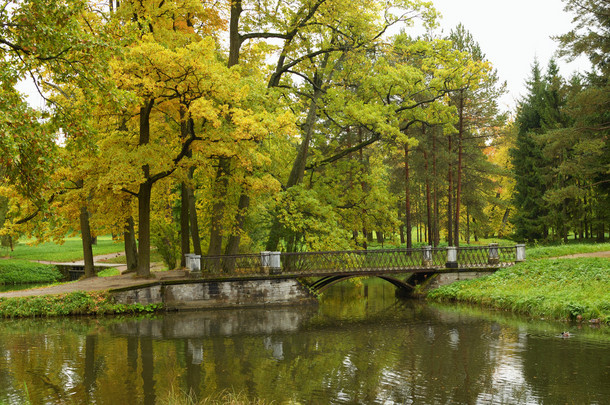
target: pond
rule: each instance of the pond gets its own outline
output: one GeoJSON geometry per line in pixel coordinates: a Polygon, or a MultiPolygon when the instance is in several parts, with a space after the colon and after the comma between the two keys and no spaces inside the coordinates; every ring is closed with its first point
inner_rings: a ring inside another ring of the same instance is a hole
{"type": "Polygon", "coordinates": [[[172,313],[140,318],[79,318],[8,320],[0,321],[0,404],[107,404],[147,404],[164,403],[172,393],[190,392],[193,397],[204,398],[226,389],[269,403],[356,404],[549,404],[569,403],[604,404],[610,397],[610,331],[605,327],[537,321],[468,307],[427,305],[421,302],[395,298],[393,286],[378,279],[357,283],[346,282],[335,286],[325,294],[319,306],[309,306],[172,313]],[[561,338],[562,330],[571,330],[570,338],[561,338]]]}

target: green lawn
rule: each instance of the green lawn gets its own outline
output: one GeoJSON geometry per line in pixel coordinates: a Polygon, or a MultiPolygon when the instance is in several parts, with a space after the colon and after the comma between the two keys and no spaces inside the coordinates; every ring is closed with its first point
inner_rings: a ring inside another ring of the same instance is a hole
{"type": "Polygon", "coordinates": [[[13,284],[44,283],[53,283],[61,280],[63,276],[57,268],[53,265],[32,262],[27,260],[19,259],[5,259],[0,261],[0,285],[13,284]]]}
{"type": "Polygon", "coordinates": [[[480,304],[514,312],[559,319],[575,319],[579,316],[586,320],[599,319],[610,324],[610,260],[606,258],[579,258],[577,259],[554,259],[532,260],[517,264],[513,267],[500,270],[492,275],[473,280],[461,281],[439,288],[428,293],[428,299],[442,301],[456,301],[480,304]]]}
{"type": "Polygon", "coordinates": [[[563,256],[582,253],[588,253],[604,251],[610,251],[610,243],[571,243],[569,244],[538,246],[533,245],[531,246],[526,245],[526,258],[534,260],[544,258],[550,258],[563,256]]]}
{"type": "MultiPolygon", "coordinates": [[[[71,237],[65,239],[64,244],[57,244],[52,242],[30,245],[29,243],[20,241],[12,252],[7,248],[1,248],[0,253],[0,257],[8,257],[13,259],[39,260],[61,262],[69,262],[83,259],[82,242],[79,237],[71,237]]],[[[93,255],[100,255],[125,251],[123,242],[114,242],[110,236],[100,236],[96,245],[93,246],[93,255]]]]}

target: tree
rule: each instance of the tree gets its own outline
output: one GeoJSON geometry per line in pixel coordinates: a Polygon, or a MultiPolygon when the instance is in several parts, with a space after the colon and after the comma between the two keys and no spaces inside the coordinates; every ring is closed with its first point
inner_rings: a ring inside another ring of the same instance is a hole
{"type": "Polygon", "coordinates": [[[544,96],[545,90],[545,85],[537,60],[532,67],[531,77],[527,84],[529,93],[520,104],[516,119],[518,130],[515,147],[511,152],[513,166],[515,173],[515,189],[514,202],[516,209],[513,220],[517,237],[522,240],[532,241],[545,239],[549,233],[545,220],[547,213],[543,198],[546,188],[546,184],[543,177],[543,172],[545,165],[541,146],[538,139],[543,127],[543,115],[546,108],[544,96]]]}
{"type": "MultiPolygon", "coordinates": [[[[460,221],[462,214],[463,180],[468,174],[468,167],[475,168],[480,174],[488,161],[483,152],[486,139],[491,139],[495,136],[494,129],[502,125],[504,117],[498,110],[497,101],[500,95],[504,92],[505,84],[500,84],[496,71],[489,69],[484,75],[474,76],[466,79],[462,88],[452,94],[452,103],[457,107],[457,154],[455,204],[453,226],[453,240],[449,243],[455,246],[459,246],[460,236],[460,221]]],[[[483,63],[487,62],[485,56],[472,36],[462,25],[458,25],[455,30],[452,30],[449,37],[457,50],[467,52],[473,60],[483,63]]],[[[469,198],[472,203],[484,199],[485,190],[489,190],[493,187],[489,184],[477,187],[482,193],[477,197],[469,198]]],[[[452,172],[453,165],[450,164],[449,185],[449,204],[451,205],[452,172]]],[[[448,220],[449,228],[451,228],[451,220],[448,220]]],[[[467,184],[481,183],[472,181],[467,184]]],[[[476,187],[469,192],[476,192],[476,187]]],[[[450,148],[449,155],[454,152],[450,148]]],[[[479,180],[484,176],[478,175],[479,180]]],[[[473,179],[477,174],[473,173],[473,179]]],[[[449,212],[451,218],[451,206],[449,212]]]]}
{"type": "Polygon", "coordinates": [[[566,10],[575,13],[574,28],[569,32],[558,37],[560,45],[560,55],[570,59],[582,55],[586,56],[592,64],[592,70],[582,84],[580,91],[574,92],[569,96],[567,113],[573,121],[570,132],[574,141],[572,158],[566,161],[565,166],[568,170],[573,170],[582,175],[576,187],[580,189],[579,194],[584,195],[579,199],[586,212],[581,218],[580,234],[586,236],[588,227],[596,227],[599,240],[605,238],[605,226],[609,219],[607,207],[610,203],[610,181],[608,181],[610,158],[610,114],[608,113],[610,77],[610,40],[607,34],[610,24],[610,2],[606,0],[598,1],[587,0],[583,1],[566,0],[566,10]]]}

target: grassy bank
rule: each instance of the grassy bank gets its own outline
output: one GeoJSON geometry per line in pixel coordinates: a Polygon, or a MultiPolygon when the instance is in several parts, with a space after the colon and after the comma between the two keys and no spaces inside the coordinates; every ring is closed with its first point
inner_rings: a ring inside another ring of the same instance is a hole
{"type": "Polygon", "coordinates": [[[0,284],[19,284],[42,283],[51,283],[59,281],[64,277],[55,266],[27,261],[28,260],[0,260],[0,284]]]}
{"type": "Polygon", "coordinates": [[[458,301],[479,304],[533,316],[560,319],[569,319],[598,320],[605,323],[610,323],[610,260],[603,258],[581,258],[579,259],[557,259],[530,261],[518,264],[514,267],[501,270],[487,277],[471,280],[457,282],[429,292],[427,296],[430,300],[443,301],[458,301]]]}
{"type": "MultiPolygon", "coordinates": [[[[21,242],[16,245],[13,251],[3,248],[0,252],[0,256],[5,256],[14,259],[22,259],[61,262],[66,262],[82,260],[83,254],[82,242],[80,238],[76,237],[65,238],[64,244],[58,244],[51,242],[30,245],[27,241],[21,242]]],[[[111,236],[100,236],[97,240],[97,244],[93,246],[93,255],[99,255],[120,252],[124,251],[124,244],[113,241],[111,236]]]]}
{"type": "Polygon", "coordinates": [[[45,317],[55,316],[86,315],[129,314],[148,312],[153,312],[162,308],[160,304],[143,305],[139,304],[127,305],[114,303],[109,293],[104,291],[90,292],[77,291],[71,293],[65,294],[7,298],[0,298],[0,318],[45,317]]]}
{"type": "Polygon", "coordinates": [[[526,245],[526,255],[527,259],[536,260],[536,259],[549,258],[571,255],[585,253],[589,253],[605,251],[610,251],[610,243],[591,243],[587,244],[581,243],[570,243],[572,244],[549,245],[546,246],[526,245]]]}

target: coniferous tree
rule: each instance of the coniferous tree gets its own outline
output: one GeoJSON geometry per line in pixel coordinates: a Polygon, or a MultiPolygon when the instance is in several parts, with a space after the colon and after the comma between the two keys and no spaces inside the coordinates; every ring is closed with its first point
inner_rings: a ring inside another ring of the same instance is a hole
{"type": "Polygon", "coordinates": [[[547,212],[543,198],[546,188],[543,176],[544,164],[542,151],[538,139],[543,127],[543,116],[545,112],[545,85],[539,64],[536,60],[532,67],[531,78],[528,82],[528,95],[520,104],[518,114],[516,119],[518,130],[515,147],[511,152],[512,162],[514,168],[515,186],[514,203],[517,211],[513,217],[516,235],[519,240],[531,241],[545,239],[549,233],[545,220],[547,212]]]}

